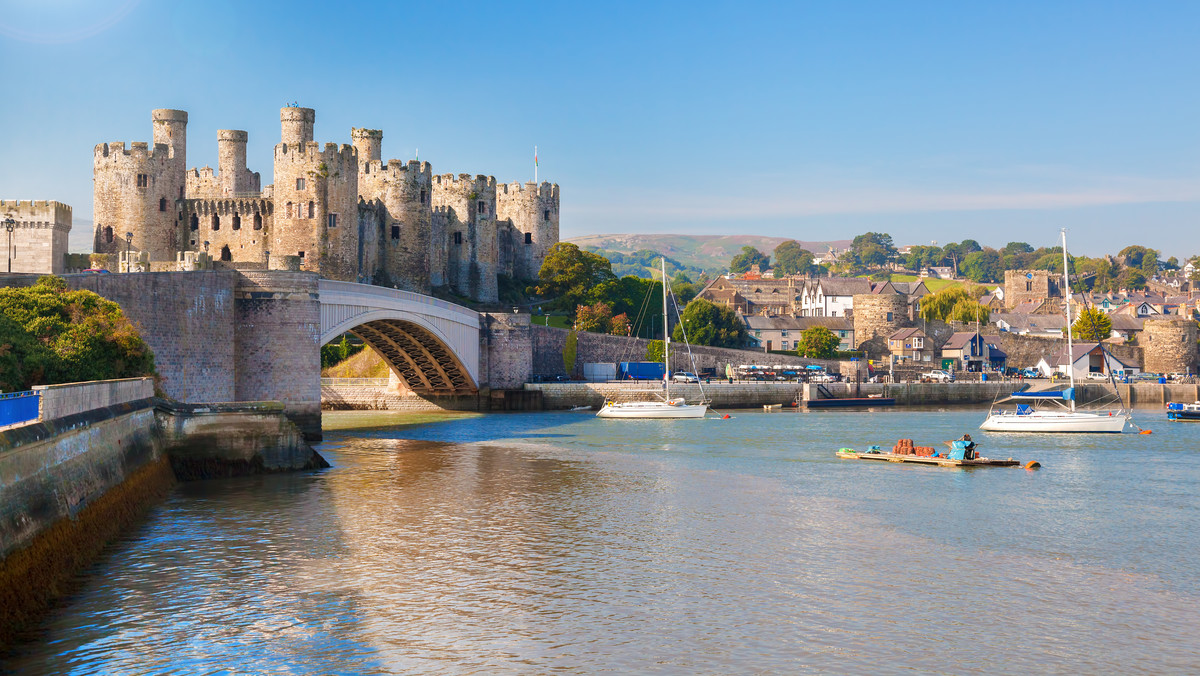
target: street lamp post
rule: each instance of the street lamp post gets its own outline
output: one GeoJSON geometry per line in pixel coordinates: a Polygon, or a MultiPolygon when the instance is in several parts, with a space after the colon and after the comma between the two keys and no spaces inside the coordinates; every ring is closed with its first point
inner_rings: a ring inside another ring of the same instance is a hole
{"type": "Polygon", "coordinates": [[[131,249],[131,244],[133,236],[133,232],[126,232],[125,237],[127,243],[126,260],[126,272],[134,272],[130,257],[131,249]]]}
{"type": "Polygon", "coordinates": [[[9,217],[3,221],[8,236],[7,243],[7,257],[8,261],[7,270],[11,274],[12,252],[12,234],[15,228],[16,222],[13,218],[9,217]]]}

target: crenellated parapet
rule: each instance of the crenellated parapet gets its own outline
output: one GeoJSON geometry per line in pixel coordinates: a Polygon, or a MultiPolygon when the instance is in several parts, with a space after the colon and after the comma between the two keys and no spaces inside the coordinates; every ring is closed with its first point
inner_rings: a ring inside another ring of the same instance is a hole
{"type": "Polygon", "coordinates": [[[559,241],[559,185],[546,182],[539,183],[513,183],[499,185],[497,192],[497,217],[510,225],[513,240],[505,243],[507,255],[503,261],[508,273],[515,277],[528,279],[536,277],[550,248],[559,241]]]}

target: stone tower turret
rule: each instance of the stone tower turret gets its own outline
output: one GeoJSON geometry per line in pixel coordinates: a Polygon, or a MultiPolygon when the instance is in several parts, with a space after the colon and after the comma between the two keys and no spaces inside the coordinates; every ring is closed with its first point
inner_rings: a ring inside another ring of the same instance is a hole
{"type": "Polygon", "coordinates": [[[148,252],[152,260],[173,260],[177,251],[181,249],[181,235],[177,204],[184,196],[185,178],[187,112],[164,109],[152,112],[154,143],[153,147],[143,142],[132,142],[127,149],[124,143],[103,143],[94,147],[94,252],[112,254],[127,249],[148,252]]]}
{"type": "Polygon", "coordinates": [[[442,215],[446,236],[446,282],[458,293],[481,302],[494,302],[498,300],[497,271],[496,183],[494,177],[478,175],[473,178],[468,174],[433,176],[432,202],[434,211],[442,215]]]}
{"type": "Polygon", "coordinates": [[[382,223],[380,268],[383,282],[402,289],[423,293],[430,293],[430,245],[432,213],[432,172],[430,163],[411,160],[406,163],[392,159],[387,165],[380,162],[359,162],[362,167],[371,169],[362,179],[368,177],[373,193],[372,198],[381,202],[386,212],[382,223]]]}
{"type": "Polygon", "coordinates": [[[509,221],[516,232],[517,240],[513,245],[512,256],[512,275],[519,279],[528,279],[536,277],[550,247],[558,242],[559,232],[559,186],[544,182],[539,185],[532,182],[522,184],[516,182],[509,184],[500,184],[497,189],[497,218],[502,221],[509,221]]]}
{"type": "Polygon", "coordinates": [[[312,142],[314,138],[315,110],[310,108],[290,107],[281,108],[281,143],[291,145],[312,142]]]}
{"type": "Polygon", "coordinates": [[[360,162],[377,161],[381,161],[381,147],[383,134],[382,130],[378,130],[361,128],[352,128],[351,133],[352,141],[359,154],[360,162]]]}
{"type": "Polygon", "coordinates": [[[1198,360],[1197,347],[1197,324],[1189,318],[1178,316],[1165,317],[1145,320],[1141,342],[1144,354],[1144,370],[1150,373],[1195,373],[1198,360]]]}
{"type": "Polygon", "coordinates": [[[246,149],[248,138],[247,132],[239,130],[218,130],[218,174],[222,193],[227,195],[257,191],[253,174],[247,168],[246,149]]]}
{"type": "Polygon", "coordinates": [[[281,112],[283,141],[275,147],[274,166],[274,217],[269,240],[271,257],[296,256],[302,258],[301,269],[318,272],[326,278],[348,281],[359,281],[358,182],[358,154],[353,146],[329,143],[324,146],[311,141],[315,113],[310,109],[284,108],[281,112]]]}
{"type": "Polygon", "coordinates": [[[878,357],[887,353],[886,337],[898,329],[911,326],[907,296],[903,294],[892,293],[880,294],[857,294],[853,296],[853,319],[855,349],[862,349],[872,357],[878,357]]]}

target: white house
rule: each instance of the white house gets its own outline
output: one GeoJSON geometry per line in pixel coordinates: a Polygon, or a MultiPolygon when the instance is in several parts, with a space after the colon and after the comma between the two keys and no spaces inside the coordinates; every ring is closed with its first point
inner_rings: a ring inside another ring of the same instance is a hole
{"type": "Polygon", "coordinates": [[[846,317],[853,309],[853,296],[857,294],[868,294],[872,292],[872,286],[869,279],[856,277],[851,278],[831,277],[823,277],[805,287],[801,303],[801,313],[807,317],[846,317]]]}
{"type": "Polygon", "coordinates": [[[1141,370],[1136,366],[1126,364],[1101,348],[1098,342],[1074,344],[1072,358],[1068,359],[1066,345],[1049,358],[1042,358],[1035,368],[1047,377],[1055,373],[1066,377],[1068,365],[1072,368],[1077,381],[1086,378],[1088,373],[1114,374],[1118,377],[1130,375],[1141,370]]]}

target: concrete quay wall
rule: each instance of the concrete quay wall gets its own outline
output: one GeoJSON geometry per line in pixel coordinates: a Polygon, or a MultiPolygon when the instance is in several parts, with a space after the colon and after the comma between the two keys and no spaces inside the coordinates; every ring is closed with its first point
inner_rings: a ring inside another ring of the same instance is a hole
{"type": "Polygon", "coordinates": [[[39,411],[39,420],[51,420],[110,406],[154,397],[154,383],[152,378],[145,377],[77,383],[35,386],[31,389],[40,394],[39,411]]]}

